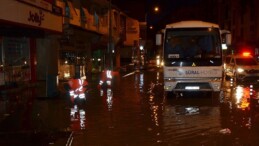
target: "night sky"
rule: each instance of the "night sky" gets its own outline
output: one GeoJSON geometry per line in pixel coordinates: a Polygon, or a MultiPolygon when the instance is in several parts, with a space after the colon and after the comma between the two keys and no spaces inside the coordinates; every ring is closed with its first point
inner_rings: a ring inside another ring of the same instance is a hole
{"type": "Polygon", "coordinates": [[[117,6],[122,10],[123,10],[130,16],[139,20],[144,19],[144,14],[149,11],[150,14],[151,12],[153,7],[156,6],[160,7],[160,13],[163,15],[169,14],[174,10],[181,7],[195,5],[199,4],[200,0],[112,0],[112,3],[117,6]]]}
{"type": "Polygon", "coordinates": [[[172,15],[172,12],[178,8],[187,6],[198,5],[201,0],[112,0],[112,3],[118,7],[122,10],[129,16],[133,18],[137,19],[140,21],[145,21],[145,15],[147,12],[148,16],[147,14],[148,23],[152,23],[154,25],[159,25],[159,22],[163,21],[172,15]],[[158,6],[160,9],[159,13],[154,13],[153,8],[155,7],[153,6],[158,6]]]}

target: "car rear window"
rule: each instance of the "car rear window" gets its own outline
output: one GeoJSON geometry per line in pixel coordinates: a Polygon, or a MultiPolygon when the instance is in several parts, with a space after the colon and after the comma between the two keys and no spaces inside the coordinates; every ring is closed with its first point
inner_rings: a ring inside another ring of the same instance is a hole
{"type": "Polygon", "coordinates": [[[257,65],[257,63],[254,59],[250,58],[237,58],[236,60],[236,64],[239,65],[257,65]]]}

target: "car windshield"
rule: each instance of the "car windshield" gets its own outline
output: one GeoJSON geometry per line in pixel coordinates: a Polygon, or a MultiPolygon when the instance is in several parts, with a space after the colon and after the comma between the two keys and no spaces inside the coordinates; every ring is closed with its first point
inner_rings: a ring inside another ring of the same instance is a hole
{"type": "Polygon", "coordinates": [[[236,64],[239,65],[257,65],[257,62],[252,58],[237,58],[236,60],[236,64]]]}

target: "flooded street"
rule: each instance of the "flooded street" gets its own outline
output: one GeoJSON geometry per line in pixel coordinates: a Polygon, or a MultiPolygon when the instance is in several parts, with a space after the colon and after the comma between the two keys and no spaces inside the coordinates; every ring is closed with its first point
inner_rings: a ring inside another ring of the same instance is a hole
{"type": "Polygon", "coordinates": [[[233,101],[233,97],[238,88],[225,86],[224,98],[219,101],[217,97],[213,97],[208,93],[199,94],[197,93],[186,93],[179,97],[165,97],[163,89],[163,73],[153,69],[128,74],[122,73],[114,77],[113,84],[111,88],[101,90],[97,88],[99,78],[95,74],[89,83],[88,91],[84,99],[76,100],[72,103],[68,94],[64,94],[54,99],[39,97],[34,97],[32,90],[26,91],[19,95],[14,95],[6,97],[1,97],[0,105],[1,103],[0,145],[61,145],[84,146],[124,146],[147,145],[159,145],[172,146],[179,145],[215,146],[232,145],[236,146],[245,145],[254,146],[259,145],[259,125],[258,121],[259,115],[255,108],[239,108],[235,106],[236,101],[233,101]]]}
{"type": "Polygon", "coordinates": [[[93,91],[88,94],[93,96],[87,97],[86,108],[86,130],[77,136],[79,140],[74,140],[74,145],[164,145],[209,145],[258,145],[259,140],[256,140],[259,131],[251,126],[251,110],[232,110],[226,102],[220,102],[215,96],[213,99],[209,93],[205,94],[188,93],[178,98],[165,98],[163,90],[162,73],[153,70],[122,76],[116,78],[113,86],[112,91],[101,91],[99,96],[93,91]]]}

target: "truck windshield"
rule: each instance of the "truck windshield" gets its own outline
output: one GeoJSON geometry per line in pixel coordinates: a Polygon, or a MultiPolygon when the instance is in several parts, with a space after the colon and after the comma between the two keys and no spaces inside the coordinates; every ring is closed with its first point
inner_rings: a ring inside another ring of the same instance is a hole
{"type": "MultiPolygon", "coordinates": [[[[206,61],[214,60],[214,64],[216,60],[221,60],[222,56],[221,42],[220,39],[219,29],[215,28],[174,28],[172,29],[167,29],[166,31],[164,47],[164,59],[165,63],[170,64],[171,61],[196,61],[201,63],[201,61],[206,61]]],[[[222,62],[221,61],[216,64],[221,64],[222,62]]]]}

